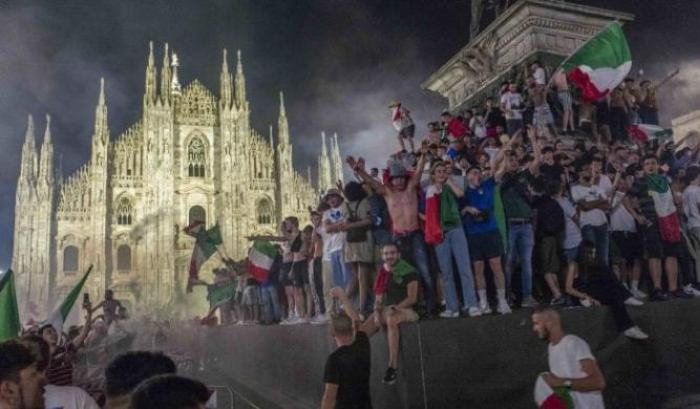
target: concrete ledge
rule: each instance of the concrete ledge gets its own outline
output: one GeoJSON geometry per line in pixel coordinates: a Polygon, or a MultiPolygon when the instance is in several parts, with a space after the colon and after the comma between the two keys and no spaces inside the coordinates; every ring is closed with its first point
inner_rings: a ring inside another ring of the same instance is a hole
{"type": "MultiPolygon", "coordinates": [[[[475,319],[433,320],[403,325],[402,330],[400,379],[394,386],[383,385],[381,381],[388,357],[385,335],[378,335],[372,338],[372,393],[374,408],[423,408],[438,409],[461,408],[533,408],[532,389],[536,374],[547,369],[546,345],[532,333],[529,311],[518,311],[510,316],[492,316],[475,319]]],[[[600,363],[607,380],[605,395],[607,408],[659,408],[669,401],[697,400],[700,388],[700,300],[682,300],[650,304],[631,310],[634,319],[652,337],[647,343],[632,342],[615,331],[612,316],[606,307],[561,311],[566,331],[579,335],[589,343],[600,363]]],[[[205,373],[225,383],[261,408],[318,408],[323,389],[322,378],[325,360],[334,347],[326,326],[301,325],[297,326],[233,326],[212,328],[202,335],[202,347],[208,357],[205,373]]]]}

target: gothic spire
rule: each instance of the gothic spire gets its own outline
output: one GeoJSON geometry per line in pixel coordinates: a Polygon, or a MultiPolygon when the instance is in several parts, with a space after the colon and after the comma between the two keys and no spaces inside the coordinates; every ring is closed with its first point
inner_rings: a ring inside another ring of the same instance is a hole
{"type": "Polygon", "coordinates": [[[179,59],[177,55],[173,49],[172,56],[172,61],[170,65],[172,68],[172,79],[171,83],[172,93],[179,96],[181,90],[181,86],[179,82],[178,75],[179,59]]]}
{"type": "Polygon", "coordinates": [[[34,124],[33,117],[30,113],[28,116],[27,129],[25,135],[25,146],[28,146],[34,149],[35,145],[34,124]]]}
{"type": "Polygon", "coordinates": [[[230,108],[232,101],[232,95],[231,78],[227,61],[227,50],[223,48],[223,59],[221,71],[220,76],[220,103],[223,108],[230,108]]]}
{"type": "Polygon", "coordinates": [[[332,178],[331,171],[326,142],[326,136],[325,132],[321,132],[322,139],[321,154],[319,158],[319,175],[318,186],[321,191],[326,191],[324,190],[332,187],[332,178]]]}
{"type": "Polygon", "coordinates": [[[46,114],[46,127],[44,135],[43,145],[50,144],[51,144],[51,137],[50,124],[51,118],[49,114],[46,114]]]}
{"type": "Polygon", "coordinates": [[[96,108],[95,119],[95,127],[93,139],[93,143],[99,143],[105,145],[107,144],[109,137],[107,107],[105,100],[104,78],[102,77],[100,81],[100,91],[98,99],[98,104],[96,108]]]}
{"type": "Polygon", "coordinates": [[[171,95],[171,78],[172,74],[170,66],[170,59],[169,52],[168,43],[165,43],[164,48],[163,65],[161,69],[161,80],[160,91],[161,97],[163,104],[167,105],[169,103],[171,95]]]}
{"type": "Polygon", "coordinates": [[[147,66],[146,71],[145,87],[144,98],[144,105],[148,105],[154,103],[156,99],[156,70],[154,60],[153,43],[151,40],[149,43],[149,53],[147,66]]]}
{"type": "Polygon", "coordinates": [[[53,148],[51,140],[51,135],[50,124],[51,118],[48,113],[46,116],[46,128],[40,154],[40,160],[39,175],[45,179],[50,185],[53,181],[53,148]]]}
{"type": "Polygon", "coordinates": [[[333,165],[333,180],[336,181],[338,180],[343,181],[343,166],[339,148],[338,139],[338,135],[336,131],[331,141],[331,161],[333,165]]]}
{"type": "Polygon", "coordinates": [[[289,138],[289,128],[284,101],[284,97],[283,92],[280,92],[280,106],[278,122],[278,137],[280,145],[288,145],[290,141],[289,138]]]}
{"type": "Polygon", "coordinates": [[[271,147],[274,148],[273,137],[273,125],[271,124],[269,124],[269,142],[271,147]]]}
{"type": "Polygon", "coordinates": [[[25,135],[25,140],[22,151],[20,178],[31,181],[35,179],[37,171],[37,155],[35,143],[34,124],[32,114],[28,115],[27,129],[25,135]]]}
{"type": "Polygon", "coordinates": [[[245,78],[243,73],[242,58],[241,52],[239,49],[237,52],[237,62],[235,80],[235,90],[236,104],[240,110],[246,106],[246,91],[245,78]]]}

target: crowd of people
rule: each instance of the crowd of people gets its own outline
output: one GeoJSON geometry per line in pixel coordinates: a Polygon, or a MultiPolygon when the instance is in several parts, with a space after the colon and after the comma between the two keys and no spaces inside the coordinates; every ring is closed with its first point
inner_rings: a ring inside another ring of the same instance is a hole
{"type": "MultiPolygon", "coordinates": [[[[641,341],[649,336],[633,322],[626,308],[640,306],[645,302],[700,296],[697,280],[700,263],[700,134],[692,132],[678,142],[642,137],[630,124],[658,124],[656,90],[660,84],[629,78],[598,102],[580,100],[562,72],[549,72],[537,61],[527,68],[523,81],[503,83],[498,94],[460,112],[441,112],[440,119],[429,123],[422,139],[407,107],[395,100],[388,106],[399,144],[384,166],[368,167],[363,157],[348,156],[346,162],[354,180],[327,189],[316,208],[309,208],[311,224],[303,227],[297,217],[285,217],[276,236],[252,236],[250,240],[276,243],[274,262],[264,278],[253,273],[246,262],[225,261],[211,284],[195,279],[190,285],[205,285],[211,298],[218,288],[233,286],[233,296],[216,304],[222,324],[328,324],[339,348],[328,360],[325,375],[324,407],[369,397],[369,337],[385,327],[390,356],[383,382],[391,384],[398,378],[400,323],[428,319],[447,319],[511,313],[513,308],[534,308],[535,330],[544,337],[564,338],[555,309],[609,305],[620,333],[641,341]],[[347,377],[358,380],[348,389],[347,377]]],[[[4,402],[24,402],[25,407],[38,408],[42,390],[47,407],[94,408],[97,404],[83,390],[67,389],[72,383],[72,358],[90,334],[104,335],[125,311],[109,293],[103,303],[102,330],[90,329],[94,309],[87,303],[87,324],[63,344],[52,325],[37,328],[19,339],[0,344],[0,409],[4,402]]],[[[202,408],[210,393],[201,383],[175,375],[173,362],[163,355],[135,351],[116,358],[105,370],[106,407],[169,408],[202,408]]],[[[553,387],[564,380],[552,376],[542,378],[553,387]]],[[[579,341],[568,338],[572,348],[582,348],[579,341]]],[[[602,380],[590,374],[596,386],[602,380]]],[[[203,322],[215,322],[211,314],[203,322]]]]}

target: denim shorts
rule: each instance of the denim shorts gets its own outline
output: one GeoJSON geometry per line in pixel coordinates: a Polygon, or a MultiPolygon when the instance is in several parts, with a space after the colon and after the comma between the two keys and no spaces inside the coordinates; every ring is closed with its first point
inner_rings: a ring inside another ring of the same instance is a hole
{"type": "Polygon", "coordinates": [[[566,258],[567,262],[573,262],[577,261],[579,250],[579,246],[576,246],[576,247],[568,249],[564,249],[564,254],[566,258]]]}

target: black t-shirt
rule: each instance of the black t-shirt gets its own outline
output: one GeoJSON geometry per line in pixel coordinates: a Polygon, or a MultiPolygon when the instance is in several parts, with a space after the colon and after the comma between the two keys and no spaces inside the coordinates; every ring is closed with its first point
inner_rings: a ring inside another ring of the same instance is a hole
{"type": "Polygon", "coordinates": [[[324,382],[338,385],[335,409],[372,409],[369,384],[370,380],[371,356],[369,339],[364,332],[358,331],[352,344],[347,346],[341,346],[330,355],[326,363],[324,374],[324,382]]]}
{"type": "Polygon", "coordinates": [[[565,173],[564,167],[556,163],[552,165],[546,164],[542,164],[539,169],[541,174],[543,174],[549,180],[553,180],[557,181],[561,180],[561,175],[565,173]]]}

